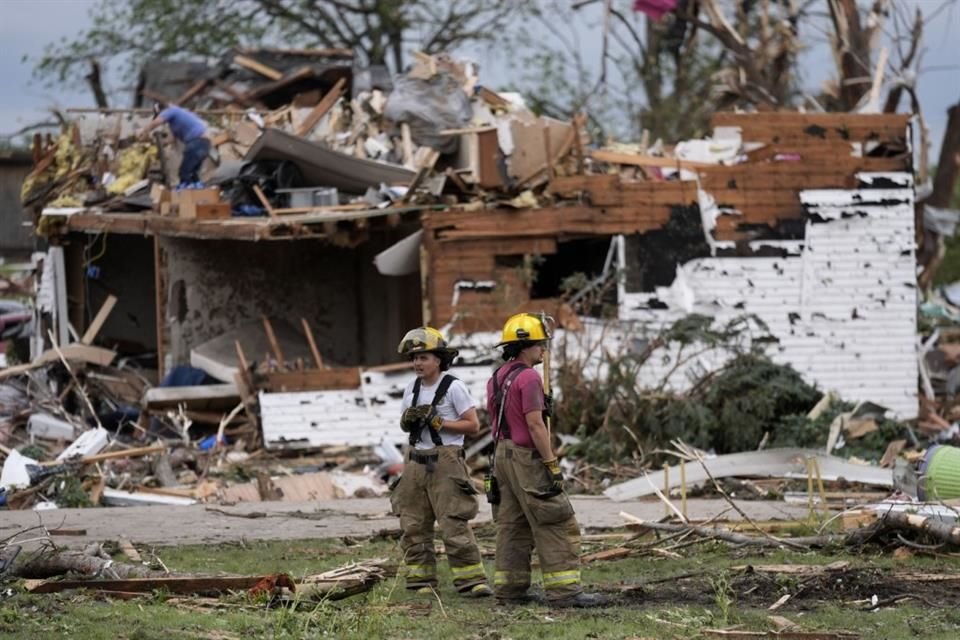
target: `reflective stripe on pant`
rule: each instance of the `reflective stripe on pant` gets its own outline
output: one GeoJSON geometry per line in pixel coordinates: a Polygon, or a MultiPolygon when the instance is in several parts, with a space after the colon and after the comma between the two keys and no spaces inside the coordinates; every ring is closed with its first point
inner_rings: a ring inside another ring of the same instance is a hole
{"type": "Polygon", "coordinates": [[[438,456],[432,471],[428,471],[427,465],[407,459],[402,477],[390,496],[394,512],[399,515],[402,532],[401,542],[407,574],[406,587],[412,589],[437,585],[434,540],[434,522],[438,524],[456,589],[463,592],[487,581],[475,538],[468,521],[477,515],[478,507],[476,491],[471,482],[464,462],[460,455],[461,447],[445,446],[415,452],[421,456],[438,456]]]}
{"type": "Polygon", "coordinates": [[[408,588],[419,588],[425,586],[435,586],[437,582],[435,566],[431,565],[423,565],[404,563],[404,570],[408,588]]]}
{"type": "Polygon", "coordinates": [[[579,567],[579,528],[568,498],[564,493],[550,496],[548,492],[549,480],[546,469],[533,450],[515,446],[510,440],[497,442],[495,470],[502,501],[494,508],[497,533],[495,592],[498,597],[511,598],[523,595],[530,586],[531,552],[535,545],[540,562],[545,592],[548,599],[555,600],[570,597],[582,591],[579,567]]]}
{"type": "Polygon", "coordinates": [[[545,590],[556,589],[571,585],[576,585],[580,584],[580,570],[569,570],[567,571],[543,572],[543,582],[545,590]]]}
{"type": "MultiPolygon", "coordinates": [[[[525,594],[529,587],[531,582],[531,571],[506,571],[496,570],[494,576],[494,585],[496,594],[501,597],[515,597],[525,594]]],[[[529,562],[529,553],[526,558],[529,562]]]]}

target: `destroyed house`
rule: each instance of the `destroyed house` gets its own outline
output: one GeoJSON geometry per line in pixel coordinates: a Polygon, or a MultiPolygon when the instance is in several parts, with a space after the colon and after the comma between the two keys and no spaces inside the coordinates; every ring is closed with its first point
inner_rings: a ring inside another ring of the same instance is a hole
{"type": "MultiPolygon", "coordinates": [[[[848,398],[877,400],[904,417],[916,414],[916,293],[910,116],[788,113],[716,114],[711,139],[680,142],[671,157],[632,147],[591,149],[579,121],[564,123],[515,112],[505,99],[486,90],[481,99],[500,124],[444,129],[460,143],[442,157],[406,130],[395,146],[372,130],[368,114],[383,112],[376,90],[345,104],[346,82],[270,112],[255,124],[242,111],[208,97],[255,90],[203,79],[183,91],[204,97],[220,162],[211,181],[245,183],[247,201],[261,207],[252,218],[232,203],[198,201],[198,194],[145,194],[149,181],[134,182],[104,205],[47,202],[38,224],[63,251],[63,294],[71,324],[80,332],[110,293],[120,300],[101,331],[102,340],[125,352],[156,349],[161,369],[190,362],[226,382],[256,362],[276,368],[272,378],[247,381],[258,395],[265,445],[370,444],[403,437],[393,426],[408,371],[396,358],[396,345],[405,330],[423,323],[443,328],[463,347],[456,371],[481,399],[502,320],[519,310],[545,310],[560,321],[561,331],[599,339],[605,349],[635,349],[676,318],[695,312],[723,321],[749,313],[768,327],[766,351],[777,361],[791,364],[812,382],[848,398]],[[266,193],[250,180],[249,165],[274,167],[266,193]]],[[[127,139],[150,114],[82,114],[71,135],[77,147],[127,139]]],[[[682,388],[686,370],[663,358],[643,374],[682,388]]],[[[291,79],[299,67],[276,69],[260,61],[268,83],[291,79]]],[[[169,181],[178,159],[165,147],[160,157],[169,181]]],[[[693,366],[721,360],[729,354],[705,353],[693,366]]]]}
{"type": "MultiPolygon", "coordinates": [[[[791,364],[812,382],[853,399],[876,399],[903,417],[917,415],[915,232],[909,116],[776,113],[716,114],[713,139],[702,142],[707,158],[689,162],[602,151],[590,154],[613,168],[605,174],[553,176],[546,189],[559,199],[552,207],[486,210],[479,216],[453,210],[425,213],[423,220],[427,271],[426,300],[430,323],[466,332],[496,332],[505,317],[519,309],[551,309],[562,321],[570,316],[560,308],[560,282],[585,270],[589,286],[615,282],[608,297],[621,328],[642,341],[683,315],[696,312],[722,321],[750,313],[767,324],[774,341],[766,350],[776,361],[791,364]],[[636,169],[673,170],[674,180],[636,180],[636,169]],[[722,165],[708,158],[745,154],[744,162],[722,165]]],[[[645,382],[654,384],[669,373],[673,385],[683,387],[684,371],[668,361],[658,368],[653,358],[645,382]]],[[[723,353],[704,355],[722,365],[723,353]]]]}

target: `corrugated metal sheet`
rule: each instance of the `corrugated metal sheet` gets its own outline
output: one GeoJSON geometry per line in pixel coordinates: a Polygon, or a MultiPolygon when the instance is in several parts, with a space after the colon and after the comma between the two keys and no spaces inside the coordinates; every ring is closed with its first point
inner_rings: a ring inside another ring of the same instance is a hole
{"type": "MultiPolygon", "coordinates": [[[[367,446],[383,442],[403,444],[408,436],[399,429],[403,388],[414,378],[412,371],[390,373],[370,371],[362,373],[360,390],[319,391],[284,393],[260,393],[259,398],[265,447],[269,449],[312,447],[334,445],[367,446]]],[[[453,367],[450,372],[466,384],[479,408],[485,401],[485,386],[491,371],[489,365],[453,367]]]]}
{"type": "MultiPolygon", "coordinates": [[[[810,220],[798,254],[780,258],[704,258],[679,266],[677,279],[668,291],[659,291],[657,297],[671,308],[662,311],[646,308],[650,294],[627,294],[621,309],[621,319],[636,321],[647,327],[661,327],[691,312],[709,315],[722,323],[742,314],[756,314],[780,342],[768,350],[773,360],[790,364],[820,388],[836,390],[847,400],[870,400],[883,404],[902,417],[913,417],[917,412],[916,309],[913,192],[908,175],[899,175],[908,188],[864,188],[856,190],[821,190],[801,192],[801,200],[807,207],[810,220]]],[[[675,365],[675,354],[666,362],[653,358],[644,374],[657,383],[675,365]]],[[[688,367],[680,367],[670,378],[671,385],[682,388],[688,367]]],[[[880,176],[889,183],[891,174],[860,176],[864,184],[880,176]]],[[[702,356],[715,361],[724,355],[715,353],[702,356]]]]}

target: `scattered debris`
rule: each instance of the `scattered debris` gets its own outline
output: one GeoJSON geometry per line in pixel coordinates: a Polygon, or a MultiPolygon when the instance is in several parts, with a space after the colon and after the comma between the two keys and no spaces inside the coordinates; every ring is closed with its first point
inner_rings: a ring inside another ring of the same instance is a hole
{"type": "Polygon", "coordinates": [[[844,480],[850,483],[893,488],[894,484],[893,475],[890,471],[869,465],[852,463],[814,450],[785,448],[739,453],[703,459],[703,466],[694,462],[686,461],[684,474],[680,470],[680,465],[667,466],[662,470],[651,471],[640,478],[612,486],[604,491],[605,495],[615,500],[627,500],[654,494],[660,487],[667,490],[681,487],[684,480],[690,488],[709,479],[708,473],[715,478],[738,477],[774,477],[806,480],[809,476],[810,460],[816,461],[819,466],[819,479],[823,481],[835,481],[844,480]]]}
{"type": "MultiPolygon", "coordinates": [[[[216,66],[180,64],[180,74],[148,64],[136,99],[187,106],[206,120],[214,152],[201,172],[204,188],[172,190],[180,148],[162,135],[150,143],[133,140],[152,110],[69,110],[59,139],[35,140],[35,168],[23,185],[22,197],[52,248],[32,265],[33,325],[32,360],[0,370],[0,379],[22,395],[1,432],[12,479],[8,506],[158,504],[307,499],[379,494],[400,469],[398,405],[410,373],[406,365],[356,365],[390,358],[392,325],[362,319],[355,333],[336,331],[346,317],[289,302],[318,296],[265,265],[234,301],[215,292],[246,259],[245,249],[205,262],[206,240],[312,240],[357,262],[316,275],[335,292],[378,283],[344,308],[373,307],[386,292],[381,272],[409,280],[394,298],[420,297],[421,320],[442,327],[465,345],[453,371],[482,399],[500,321],[520,308],[545,309],[558,319],[558,428],[572,489],[622,498],[659,493],[663,500],[692,491],[712,474],[747,494],[846,506],[850,485],[894,488],[893,468],[959,428],[936,396],[951,385],[950,343],[928,339],[924,358],[902,360],[916,348],[911,126],[908,115],[839,113],[717,113],[711,139],[635,144],[591,141],[583,113],[566,122],[536,115],[516,98],[481,85],[474,66],[443,55],[420,54],[402,77],[356,71],[349,51],[233,50],[216,66]],[[135,294],[67,295],[76,256],[63,239],[86,233],[85,260],[112,243],[154,235],[152,268],[130,278],[157,295],[143,302],[135,294]],[[146,309],[163,329],[117,332],[110,324],[146,309]],[[916,424],[911,423],[919,373],[926,400],[916,424]],[[701,452],[665,452],[665,445],[678,436],[701,452]],[[686,462],[662,466],[676,454],[686,462]]],[[[483,472],[488,432],[467,443],[471,468],[483,472]]],[[[393,301],[390,316],[415,317],[393,301]]],[[[283,255],[303,254],[299,242],[283,255]]]]}
{"type": "Polygon", "coordinates": [[[159,590],[167,593],[218,596],[245,590],[251,597],[267,594],[272,598],[291,599],[295,593],[297,601],[337,600],[368,591],[381,580],[396,574],[396,567],[381,558],[356,562],[319,574],[306,576],[296,582],[287,574],[248,576],[217,576],[172,574],[158,561],[160,568],[147,564],[128,540],[120,539],[119,548],[133,564],[113,561],[100,544],[93,543],[80,550],[58,549],[50,540],[49,535],[82,535],[72,530],[47,530],[42,525],[14,533],[0,541],[0,573],[4,578],[11,577],[25,579],[25,591],[41,594],[80,589],[97,592],[108,597],[126,598],[133,594],[152,594],[159,590]]]}

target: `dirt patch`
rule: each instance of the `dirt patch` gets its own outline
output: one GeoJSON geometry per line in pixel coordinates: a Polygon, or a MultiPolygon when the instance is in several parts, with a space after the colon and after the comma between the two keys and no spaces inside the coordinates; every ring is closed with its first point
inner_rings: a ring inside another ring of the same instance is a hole
{"type": "Polygon", "coordinates": [[[909,600],[935,607],[952,607],[960,603],[960,574],[906,572],[875,568],[851,569],[841,571],[827,571],[813,575],[799,575],[762,572],[747,570],[722,574],[683,576],[654,584],[623,587],[608,585],[601,587],[608,592],[617,592],[616,598],[624,605],[666,605],[682,603],[686,605],[713,606],[722,592],[742,607],[765,609],[787,594],[791,597],[780,607],[781,611],[800,611],[813,609],[828,603],[863,601],[862,609],[869,610],[875,596],[879,607],[909,600]]]}

